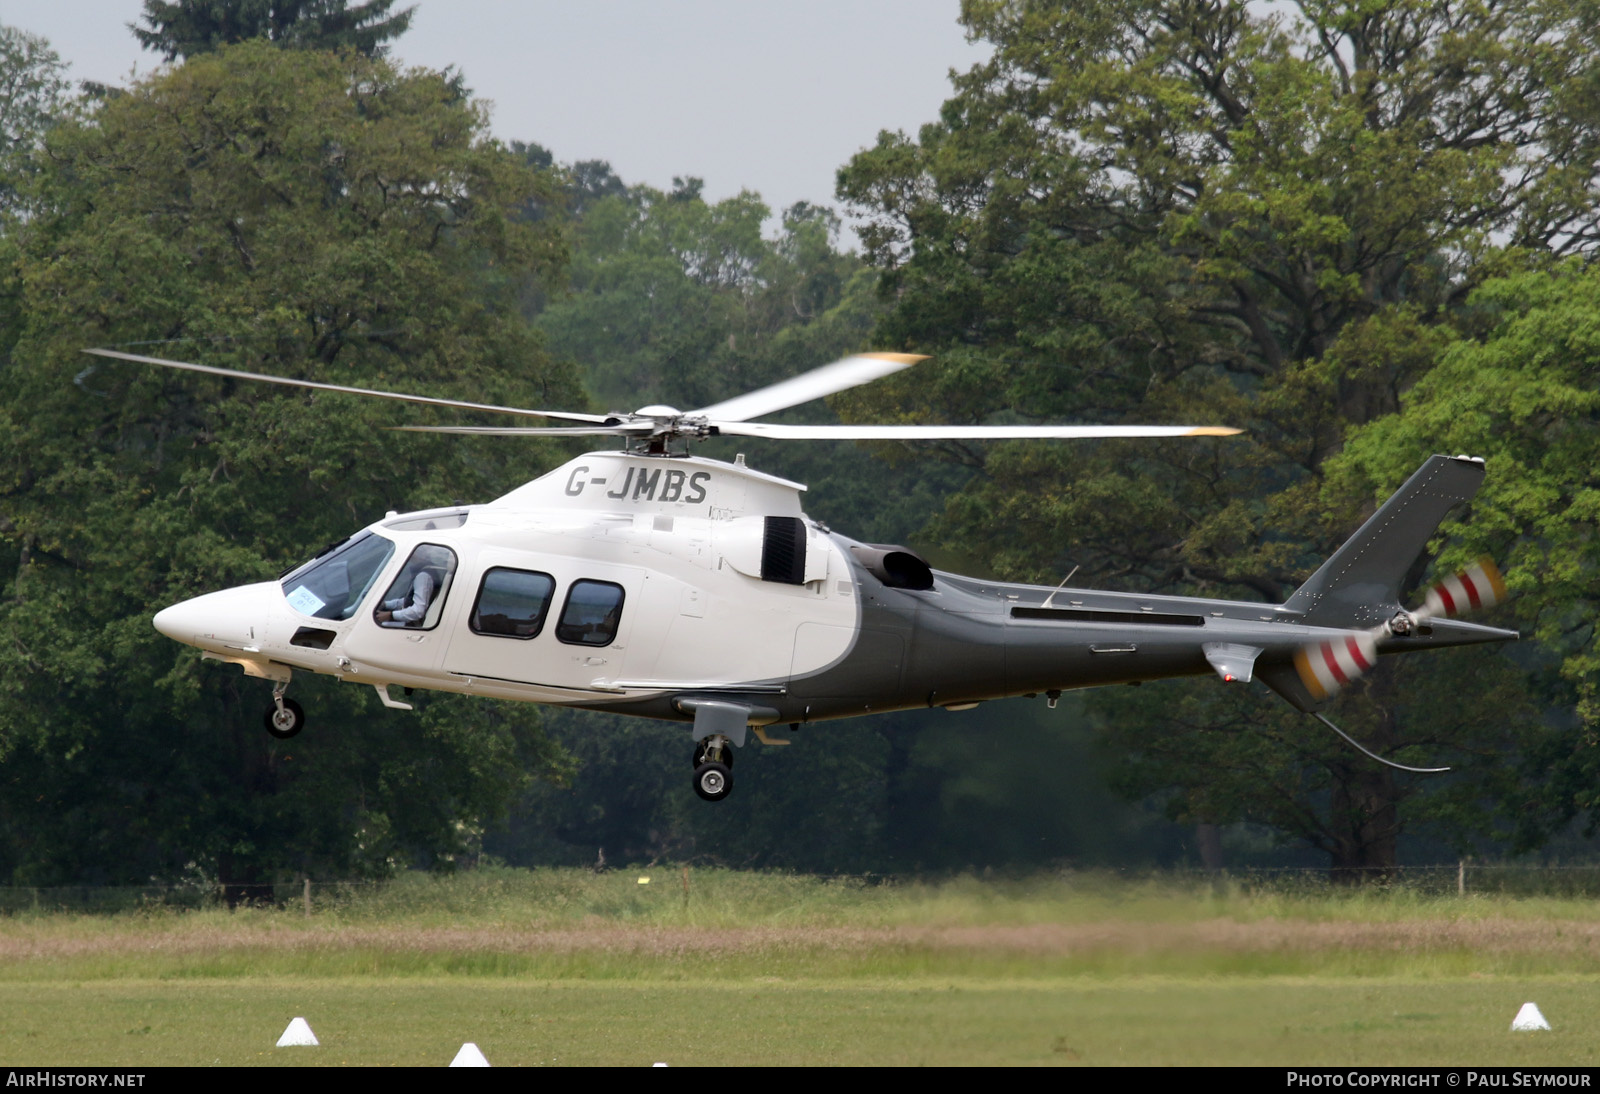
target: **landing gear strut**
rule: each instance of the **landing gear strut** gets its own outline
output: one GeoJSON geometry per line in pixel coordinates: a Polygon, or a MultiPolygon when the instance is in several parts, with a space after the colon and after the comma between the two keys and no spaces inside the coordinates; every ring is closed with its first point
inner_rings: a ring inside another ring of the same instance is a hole
{"type": "Polygon", "coordinates": [[[696,743],[694,757],[694,766],[693,784],[696,794],[704,800],[715,802],[726,798],[732,789],[731,767],[733,756],[728,738],[720,734],[713,734],[696,743]]]}
{"type": "Polygon", "coordinates": [[[275,738],[285,740],[295,737],[305,726],[305,716],[302,707],[294,700],[285,698],[284,693],[287,686],[287,680],[275,683],[273,691],[273,705],[266,710],[264,721],[268,733],[275,738]]]}

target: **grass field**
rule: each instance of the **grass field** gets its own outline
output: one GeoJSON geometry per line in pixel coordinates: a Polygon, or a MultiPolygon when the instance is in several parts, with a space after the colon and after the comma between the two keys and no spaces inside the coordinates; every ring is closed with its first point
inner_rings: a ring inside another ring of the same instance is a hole
{"type": "Polygon", "coordinates": [[[465,1040],[477,1043],[494,1065],[667,1064],[1600,1064],[1600,918],[1590,900],[1422,894],[1405,888],[1340,894],[1323,889],[1069,877],[891,886],[708,870],[673,871],[652,871],[649,886],[627,872],[483,870],[447,879],[408,877],[388,885],[316,893],[309,918],[297,903],[274,909],[127,912],[95,916],[29,911],[0,919],[0,1062],[13,1065],[305,1065],[446,1064],[465,1040]],[[315,1049],[272,1047],[293,1016],[305,1015],[323,1044],[315,1049]],[[1510,1033],[1509,1020],[1526,1000],[1536,1001],[1555,1027],[1549,1033],[1510,1033]]]}

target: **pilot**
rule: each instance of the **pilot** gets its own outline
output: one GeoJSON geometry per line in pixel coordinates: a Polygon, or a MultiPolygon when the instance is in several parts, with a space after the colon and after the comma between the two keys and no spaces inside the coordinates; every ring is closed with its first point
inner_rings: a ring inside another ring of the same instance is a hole
{"type": "Polygon", "coordinates": [[[374,616],[379,623],[399,623],[410,626],[418,625],[425,616],[436,587],[435,580],[430,572],[425,569],[418,572],[413,580],[411,592],[407,596],[384,601],[374,616]]]}
{"type": "MultiPolygon", "coordinates": [[[[381,624],[398,624],[408,627],[420,627],[448,568],[448,555],[444,558],[436,557],[438,549],[425,546],[419,549],[411,564],[421,564],[411,581],[410,591],[405,595],[383,601],[375,615],[375,620],[381,624]]],[[[403,575],[396,585],[401,585],[404,579],[403,575]]],[[[395,591],[395,586],[391,586],[391,592],[395,591]]]]}

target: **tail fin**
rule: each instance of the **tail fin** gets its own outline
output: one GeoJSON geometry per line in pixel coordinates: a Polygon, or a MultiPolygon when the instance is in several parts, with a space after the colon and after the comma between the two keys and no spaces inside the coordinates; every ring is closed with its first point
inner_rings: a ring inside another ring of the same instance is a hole
{"type": "Polygon", "coordinates": [[[1400,588],[1407,572],[1450,509],[1473,496],[1481,484],[1485,470],[1481,459],[1436,455],[1429,458],[1284,604],[1285,609],[1301,614],[1301,622],[1318,626],[1363,627],[1379,624],[1400,609],[1400,588]]]}

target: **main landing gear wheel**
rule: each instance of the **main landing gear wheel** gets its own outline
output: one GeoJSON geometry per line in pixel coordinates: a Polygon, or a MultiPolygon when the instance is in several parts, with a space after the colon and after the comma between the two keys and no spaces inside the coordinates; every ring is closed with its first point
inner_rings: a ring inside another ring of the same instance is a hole
{"type": "Polygon", "coordinates": [[[264,721],[267,732],[275,738],[285,740],[294,737],[305,727],[305,717],[302,707],[293,699],[283,698],[280,706],[276,703],[266,711],[264,721]]]}
{"type": "Polygon", "coordinates": [[[726,764],[717,762],[707,762],[699,765],[694,772],[694,787],[696,794],[704,800],[713,802],[722,800],[730,793],[732,785],[731,772],[726,764]]]}
{"type": "Polygon", "coordinates": [[[694,767],[693,784],[695,792],[703,800],[714,802],[722,800],[730,793],[732,785],[731,771],[733,750],[731,741],[723,734],[713,733],[697,741],[694,751],[694,767]]]}

